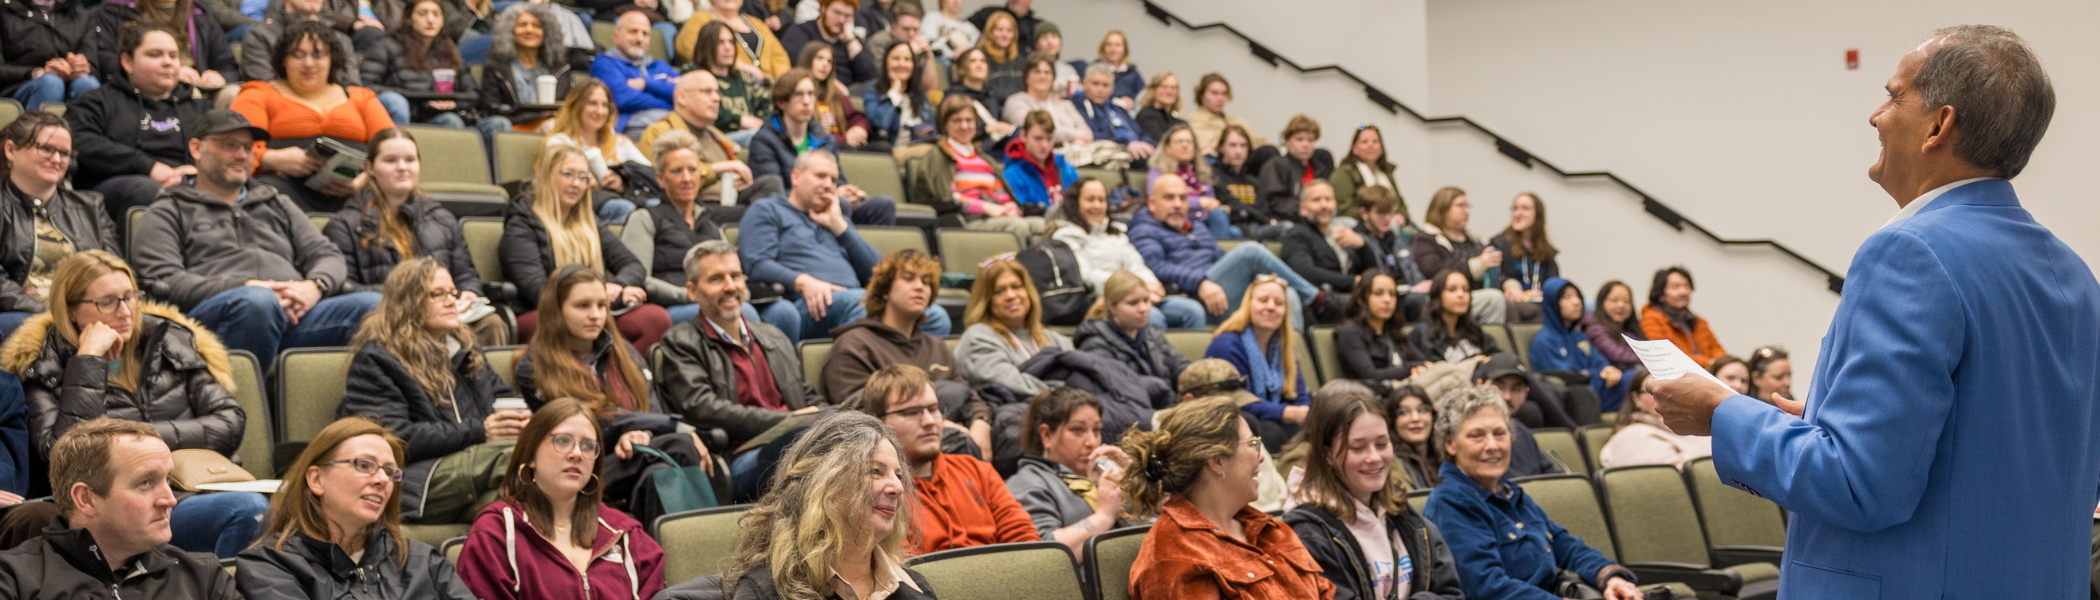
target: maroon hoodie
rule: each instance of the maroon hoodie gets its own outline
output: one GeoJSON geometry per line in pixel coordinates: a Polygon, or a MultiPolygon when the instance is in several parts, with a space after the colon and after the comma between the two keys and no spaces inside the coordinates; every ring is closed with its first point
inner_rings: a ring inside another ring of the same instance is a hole
{"type": "Polygon", "coordinates": [[[457,571],[472,593],[481,600],[510,600],[552,598],[580,598],[588,600],[647,600],[663,588],[664,553],[660,546],[644,532],[641,523],[617,509],[600,507],[599,532],[593,547],[587,581],[580,577],[576,569],[544,536],[540,524],[528,522],[525,511],[501,500],[483,509],[474,522],[458,561],[457,571]]]}

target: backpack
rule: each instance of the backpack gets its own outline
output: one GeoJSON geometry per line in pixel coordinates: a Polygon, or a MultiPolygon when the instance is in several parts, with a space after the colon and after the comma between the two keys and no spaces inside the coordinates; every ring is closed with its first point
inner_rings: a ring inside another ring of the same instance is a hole
{"type": "Polygon", "coordinates": [[[1064,242],[1048,238],[1020,253],[1017,259],[1030,275],[1040,296],[1042,321],[1045,325],[1072,326],[1079,324],[1090,307],[1091,295],[1081,276],[1076,254],[1064,242]]]}

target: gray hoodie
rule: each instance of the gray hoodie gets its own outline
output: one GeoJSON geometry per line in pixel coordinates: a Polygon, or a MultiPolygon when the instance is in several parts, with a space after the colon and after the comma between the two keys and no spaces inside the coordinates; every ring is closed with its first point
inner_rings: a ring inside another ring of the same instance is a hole
{"type": "Polygon", "coordinates": [[[244,285],[247,280],[314,281],[324,296],[332,296],[348,271],[337,250],[290,199],[267,185],[252,180],[247,183],[245,196],[234,206],[186,184],[163,189],[133,232],[132,263],[144,288],[187,311],[220,292],[244,285]]]}

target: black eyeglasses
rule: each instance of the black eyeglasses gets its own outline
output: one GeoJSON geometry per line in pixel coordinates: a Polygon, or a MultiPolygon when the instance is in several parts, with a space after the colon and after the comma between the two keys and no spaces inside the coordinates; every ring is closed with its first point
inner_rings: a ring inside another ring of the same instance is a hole
{"type": "Polygon", "coordinates": [[[403,479],[403,471],[395,465],[383,464],[368,458],[356,458],[323,462],[318,466],[330,466],[340,464],[348,464],[353,470],[362,475],[370,476],[376,473],[383,473],[391,481],[398,482],[403,479]]]}
{"type": "Polygon", "coordinates": [[[458,290],[454,289],[448,290],[432,290],[429,294],[429,298],[434,300],[439,299],[457,300],[461,294],[458,290]]]}
{"type": "Polygon", "coordinates": [[[586,456],[597,456],[601,448],[597,440],[577,437],[572,434],[556,434],[550,437],[551,444],[559,453],[568,453],[579,450],[586,456]]]}
{"type": "Polygon", "coordinates": [[[44,158],[49,159],[56,158],[68,162],[72,161],[77,154],[72,151],[63,149],[47,144],[38,143],[30,146],[38,151],[44,158]]]}
{"type": "Polygon", "coordinates": [[[89,300],[76,301],[75,304],[92,304],[100,311],[104,313],[113,313],[125,305],[136,305],[139,298],[138,294],[135,290],[124,294],[89,300]]]}

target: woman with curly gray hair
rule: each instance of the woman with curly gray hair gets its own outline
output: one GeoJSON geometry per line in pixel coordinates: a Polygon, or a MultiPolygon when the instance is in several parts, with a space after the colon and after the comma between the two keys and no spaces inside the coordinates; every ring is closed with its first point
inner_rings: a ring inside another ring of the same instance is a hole
{"type": "Polygon", "coordinates": [[[722,580],[731,583],[726,595],[735,600],[802,600],[885,597],[897,600],[931,600],[935,597],[924,577],[902,566],[903,545],[913,528],[913,479],[904,468],[908,464],[894,436],[879,419],[857,411],[840,411],[814,424],[787,450],[773,476],[769,492],[740,519],[735,561],[722,580]]]}
{"type": "Polygon", "coordinates": [[[570,63],[565,49],[567,37],[561,18],[563,9],[544,3],[520,2],[512,5],[499,14],[492,29],[488,59],[482,71],[480,85],[480,100],[487,114],[506,116],[516,125],[532,126],[552,115],[552,110],[530,110],[526,106],[558,104],[568,94],[570,85],[570,63]],[[555,83],[554,94],[543,97],[538,91],[537,80],[543,76],[552,76],[555,83]]]}

